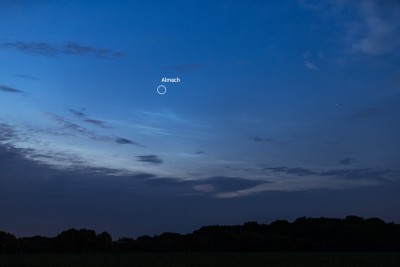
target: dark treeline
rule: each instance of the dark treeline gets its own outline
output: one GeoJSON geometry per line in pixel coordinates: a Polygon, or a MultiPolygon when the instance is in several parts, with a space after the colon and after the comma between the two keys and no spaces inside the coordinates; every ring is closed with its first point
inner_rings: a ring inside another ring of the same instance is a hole
{"type": "Polygon", "coordinates": [[[320,218],[300,218],[291,223],[284,220],[279,220],[269,224],[259,224],[255,222],[249,222],[242,225],[232,226],[207,226],[199,229],[190,234],[166,233],[154,236],[141,236],[136,239],[130,238],[122,238],[114,242],[109,234],[105,232],[98,234],[92,230],[80,229],[82,230],[71,229],[64,231],[57,236],[52,238],[39,236],[18,238],[11,234],[4,232],[0,232],[0,253],[79,253],[102,252],[160,252],[183,251],[209,251],[213,252],[228,251],[232,252],[263,251],[400,251],[400,224],[387,223],[377,218],[364,219],[356,216],[349,216],[344,219],[320,218]]]}

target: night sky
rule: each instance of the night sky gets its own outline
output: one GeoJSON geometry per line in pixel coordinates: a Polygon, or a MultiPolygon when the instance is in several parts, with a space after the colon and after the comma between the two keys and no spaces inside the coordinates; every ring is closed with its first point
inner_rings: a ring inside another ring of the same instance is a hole
{"type": "Polygon", "coordinates": [[[0,1],[0,229],[19,236],[40,235],[53,236],[70,227],[109,231],[113,237],[151,235],[167,231],[185,233],[209,224],[239,224],[249,221],[268,223],[277,219],[291,220],[303,216],[343,217],[349,214],[400,222],[400,2],[396,0],[283,1],[26,1],[0,1]],[[161,83],[163,77],[180,79],[181,83],[161,83]],[[168,88],[164,95],[157,94],[159,84],[168,88]]]}

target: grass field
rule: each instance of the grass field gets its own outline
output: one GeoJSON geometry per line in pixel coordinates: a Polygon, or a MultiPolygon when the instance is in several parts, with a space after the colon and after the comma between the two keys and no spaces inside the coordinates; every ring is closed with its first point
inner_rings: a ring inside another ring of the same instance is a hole
{"type": "Polygon", "coordinates": [[[345,266],[351,267],[366,266],[383,267],[387,266],[396,267],[400,267],[400,253],[140,253],[134,254],[39,254],[0,255],[0,266],[18,267],[39,266],[59,266],[64,267],[81,266],[94,266],[98,267],[113,266],[126,266],[155,267],[161,266],[165,267],[176,266],[180,267],[195,266],[224,266],[228,267],[245,266],[298,266],[317,267],[345,266]]]}

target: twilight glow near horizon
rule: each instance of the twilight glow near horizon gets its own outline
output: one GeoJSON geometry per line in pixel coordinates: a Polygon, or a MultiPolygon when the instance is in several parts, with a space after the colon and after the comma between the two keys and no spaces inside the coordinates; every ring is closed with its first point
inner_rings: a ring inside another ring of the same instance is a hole
{"type": "Polygon", "coordinates": [[[49,1],[1,1],[0,8],[0,206],[7,216],[0,219],[0,229],[20,235],[43,234],[52,235],[65,228],[82,227],[109,231],[113,236],[151,234],[167,231],[187,232],[205,224],[231,224],[254,220],[265,222],[277,219],[291,219],[301,216],[345,216],[349,214],[378,217],[399,222],[400,181],[400,5],[398,1],[237,1],[148,1],[140,3],[124,1],[71,1],[64,3],[49,1]],[[159,85],[167,87],[164,95],[156,92],[159,85]],[[175,79],[174,83],[161,82],[164,77],[175,79]]]}

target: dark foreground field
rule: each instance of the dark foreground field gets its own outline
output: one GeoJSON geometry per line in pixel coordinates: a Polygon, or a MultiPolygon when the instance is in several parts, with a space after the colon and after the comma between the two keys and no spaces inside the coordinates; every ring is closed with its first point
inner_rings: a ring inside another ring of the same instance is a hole
{"type": "Polygon", "coordinates": [[[17,266],[21,267],[36,266],[94,266],[98,267],[107,266],[136,266],[145,267],[161,266],[165,267],[172,266],[180,266],[184,267],[189,266],[225,266],[229,267],[242,266],[303,266],[311,267],[314,266],[318,267],[343,266],[355,267],[360,266],[377,266],[382,267],[389,266],[396,267],[400,266],[400,253],[369,253],[365,252],[363,253],[143,253],[121,254],[40,254],[0,255],[0,266],[17,266]]]}

